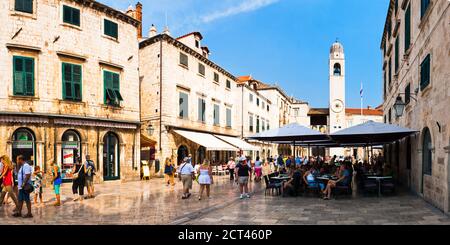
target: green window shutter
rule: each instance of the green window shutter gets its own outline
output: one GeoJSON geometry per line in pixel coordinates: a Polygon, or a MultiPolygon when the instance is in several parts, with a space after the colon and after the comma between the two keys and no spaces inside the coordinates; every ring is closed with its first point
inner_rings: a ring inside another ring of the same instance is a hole
{"type": "Polygon", "coordinates": [[[421,0],[421,19],[425,14],[427,9],[428,9],[430,2],[430,0],[421,0]]]}
{"type": "Polygon", "coordinates": [[[421,74],[420,80],[420,84],[421,90],[423,90],[429,85],[430,81],[430,73],[431,69],[430,64],[431,66],[430,54],[428,54],[423,61],[421,65],[421,70],[420,74],[421,74]]]}
{"type": "Polygon", "coordinates": [[[69,7],[71,6],[64,5],[63,8],[63,21],[66,23],[72,24],[73,25],[80,26],[80,10],[75,8],[69,7]]]}
{"type": "Polygon", "coordinates": [[[18,11],[32,14],[33,12],[33,0],[15,0],[15,10],[18,11]]]}
{"type": "Polygon", "coordinates": [[[13,59],[13,89],[14,95],[30,96],[34,96],[34,60],[33,58],[14,56],[13,59]]]}
{"type": "Polygon", "coordinates": [[[410,4],[407,9],[405,13],[405,51],[409,50],[411,41],[411,4],[410,4]]]}
{"type": "Polygon", "coordinates": [[[71,64],[67,63],[63,63],[62,66],[63,91],[63,99],[66,100],[81,101],[82,99],[82,70],[81,65],[71,64]]]}
{"type": "Polygon", "coordinates": [[[232,125],[231,120],[231,109],[228,109],[227,107],[226,112],[226,121],[227,125],[225,126],[230,127],[232,126],[231,123],[232,125]]]}
{"type": "Polygon", "coordinates": [[[395,68],[395,73],[397,73],[399,68],[399,38],[398,36],[395,42],[395,66],[394,64],[395,68]]]}
{"type": "Polygon", "coordinates": [[[117,106],[119,105],[119,101],[123,101],[122,94],[121,96],[120,89],[120,75],[117,73],[106,71],[104,71],[104,103],[107,104],[117,106]]]}
{"type": "Polygon", "coordinates": [[[117,39],[118,37],[118,24],[113,22],[106,19],[104,19],[104,34],[106,35],[117,39]]]}

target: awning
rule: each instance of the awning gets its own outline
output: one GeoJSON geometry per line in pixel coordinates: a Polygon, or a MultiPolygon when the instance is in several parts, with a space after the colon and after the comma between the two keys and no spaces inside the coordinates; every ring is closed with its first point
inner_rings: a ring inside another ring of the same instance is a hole
{"type": "Polygon", "coordinates": [[[153,140],[142,134],[140,134],[141,147],[153,147],[155,146],[157,142],[153,140]]]}
{"type": "Polygon", "coordinates": [[[288,141],[292,142],[296,141],[300,142],[301,141],[329,140],[328,136],[318,131],[308,128],[297,123],[293,123],[280,128],[274,129],[267,131],[248,137],[250,139],[258,140],[266,142],[288,141]]]}
{"type": "Polygon", "coordinates": [[[179,130],[174,130],[174,132],[182,136],[187,139],[196,143],[206,148],[207,151],[236,151],[239,150],[235,147],[217,138],[213,135],[211,134],[195,132],[191,131],[179,130]]]}
{"type": "Polygon", "coordinates": [[[254,146],[250,144],[245,141],[235,137],[225,136],[217,135],[213,135],[220,139],[244,151],[258,151],[261,149],[258,147],[254,146]]]}

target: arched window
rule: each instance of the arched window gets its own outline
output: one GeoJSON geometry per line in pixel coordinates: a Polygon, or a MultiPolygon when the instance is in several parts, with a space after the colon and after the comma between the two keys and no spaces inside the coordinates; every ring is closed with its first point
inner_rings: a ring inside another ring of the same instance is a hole
{"type": "Polygon", "coordinates": [[[432,174],[432,151],[433,147],[432,144],[432,140],[430,132],[428,128],[425,128],[423,134],[423,145],[422,143],[423,160],[422,164],[423,168],[423,174],[430,175],[432,174]]]}
{"type": "MultiPolygon", "coordinates": [[[[12,162],[16,162],[17,157],[21,155],[28,161],[35,161],[35,137],[33,131],[27,128],[18,128],[13,134],[12,141],[13,139],[12,146],[12,162]]],[[[41,165],[41,163],[38,164],[41,165]]]]}
{"type": "Polygon", "coordinates": [[[337,62],[334,66],[334,73],[333,71],[334,76],[341,76],[341,65],[338,63],[337,62]]]}
{"type": "Polygon", "coordinates": [[[61,154],[62,164],[61,168],[63,180],[71,180],[73,177],[73,173],[71,173],[71,170],[76,161],[78,157],[81,157],[81,140],[79,135],[77,131],[72,130],[68,130],[63,133],[62,139],[61,154]]]}

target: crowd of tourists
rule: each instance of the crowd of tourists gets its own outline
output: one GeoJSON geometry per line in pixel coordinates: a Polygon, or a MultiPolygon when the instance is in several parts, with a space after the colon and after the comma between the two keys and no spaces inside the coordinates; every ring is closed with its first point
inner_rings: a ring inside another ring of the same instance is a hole
{"type": "MultiPolygon", "coordinates": [[[[43,188],[45,183],[50,183],[54,192],[55,198],[54,206],[59,206],[62,204],[61,199],[61,188],[62,182],[61,170],[59,166],[52,162],[47,173],[42,170],[39,165],[35,165],[32,160],[20,155],[16,158],[16,162],[11,161],[10,156],[4,155],[0,157],[0,180],[1,186],[0,203],[0,207],[11,204],[10,198],[14,204],[13,217],[33,218],[31,210],[33,198],[33,205],[44,205],[43,194],[43,188]],[[24,202],[27,208],[27,213],[23,215],[23,206],[24,202]]],[[[73,168],[69,171],[72,175],[72,187],[73,201],[81,201],[86,198],[94,198],[94,185],[95,165],[88,154],[84,163],[82,163],[81,158],[77,158],[73,168]],[[87,195],[83,194],[85,186],[87,190],[87,195]]]]}

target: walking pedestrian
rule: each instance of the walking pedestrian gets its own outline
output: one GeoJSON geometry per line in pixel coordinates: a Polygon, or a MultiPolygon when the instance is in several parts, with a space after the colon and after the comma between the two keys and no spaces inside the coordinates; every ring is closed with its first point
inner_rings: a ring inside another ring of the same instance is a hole
{"type": "Polygon", "coordinates": [[[206,193],[208,198],[210,198],[210,185],[213,184],[212,168],[211,167],[209,160],[205,159],[203,162],[203,163],[199,170],[199,176],[198,181],[200,185],[200,189],[199,200],[201,200],[203,195],[204,189],[206,189],[206,193]]]}
{"type": "Polygon", "coordinates": [[[51,169],[52,180],[51,182],[53,185],[54,192],[56,197],[56,200],[53,206],[59,206],[61,205],[60,194],[60,186],[62,183],[61,174],[59,166],[53,162],[52,161],[50,165],[51,169]]]}
{"type": "Polygon", "coordinates": [[[42,185],[44,173],[41,171],[40,166],[36,166],[33,173],[34,179],[33,183],[34,189],[34,204],[37,204],[37,200],[39,196],[40,204],[41,206],[43,203],[43,199],[42,195],[43,193],[43,189],[42,185]]]}
{"type": "Polygon", "coordinates": [[[240,191],[240,199],[242,199],[245,197],[250,198],[250,196],[248,192],[248,188],[249,176],[251,176],[251,168],[247,162],[245,158],[241,158],[235,169],[236,171],[236,181],[238,182],[240,191]]]}
{"type": "Polygon", "coordinates": [[[13,183],[14,185],[13,176],[13,170],[14,168],[12,163],[8,156],[4,155],[4,156],[0,157],[0,162],[2,163],[3,167],[2,173],[0,175],[3,179],[2,184],[3,185],[0,196],[0,208],[3,204],[4,199],[5,201],[5,196],[8,195],[13,201],[15,205],[15,209],[14,212],[17,212],[18,208],[18,201],[15,193],[13,189],[13,183]]]}
{"type": "Polygon", "coordinates": [[[84,165],[81,162],[80,158],[77,158],[76,163],[73,168],[72,171],[73,174],[72,181],[73,179],[72,190],[74,196],[73,201],[83,200],[84,193],[85,177],[85,173],[86,173],[84,165]]]}
{"type": "Polygon", "coordinates": [[[255,181],[257,182],[261,181],[262,171],[262,164],[260,160],[260,158],[261,157],[257,156],[254,167],[255,177],[255,181]]]}
{"type": "Polygon", "coordinates": [[[24,156],[21,155],[17,157],[17,165],[19,169],[18,174],[18,189],[19,193],[18,200],[18,207],[17,212],[12,215],[15,217],[22,217],[22,212],[23,204],[25,201],[27,209],[27,214],[23,216],[23,218],[32,218],[33,216],[31,212],[31,205],[30,194],[33,190],[33,188],[31,180],[32,168],[29,163],[25,161],[24,156]]]}
{"type": "Polygon", "coordinates": [[[165,168],[164,172],[166,179],[167,186],[172,185],[170,186],[175,186],[174,177],[174,173],[175,169],[170,158],[168,156],[165,160],[165,168]]]}
{"type": "Polygon", "coordinates": [[[85,175],[85,184],[88,193],[87,198],[94,198],[94,181],[95,171],[96,171],[94,162],[90,159],[90,155],[86,155],[85,170],[86,174],[85,175]]]}
{"type": "Polygon", "coordinates": [[[234,171],[236,164],[233,158],[234,157],[230,157],[229,162],[228,160],[227,166],[229,173],[230,177],[230,181],[233,181],[234,179],[234,171]]]}
{"type": "Polygon", "coordinates": [[[180,181],[182,181],[183,185],[183,194],[182,199],[186,199],[190,197],[191,195],[192,194],[188,191],[193,188],[192,187],[193,179],[195,178],[194,169],[191,163],[189,163],[189,160],[186,156],[183,160],[183,162],[179,168],[178,173],[180,181]]]}

